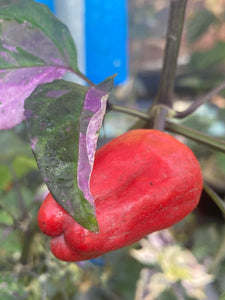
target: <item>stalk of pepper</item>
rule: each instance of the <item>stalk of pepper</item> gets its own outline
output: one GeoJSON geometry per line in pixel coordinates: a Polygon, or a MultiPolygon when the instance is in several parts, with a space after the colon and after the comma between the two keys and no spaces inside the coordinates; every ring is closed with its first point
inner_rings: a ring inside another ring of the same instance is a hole
{"type": "Polygon", "coordinates": [[[95,258],[107,252],[131,245],[152,232],[167,228],[182,220],[186,216],[195,208],[199,201],[203,185],[203,180],[200,166],[192,151],[185,145],[166,133],[149,129],[138,129],[127,132],[111,141],[96,152],[95,161],[90,183],[91,192],[95,199],[96,213],[99,226],[99,233],[94,233],[84,228],[75,221],[49,194],[41,205],[38,216],[38,223],[42,232],[51,237],[51,251],[58,258],[64,261],[80,261],[95,258]]]}

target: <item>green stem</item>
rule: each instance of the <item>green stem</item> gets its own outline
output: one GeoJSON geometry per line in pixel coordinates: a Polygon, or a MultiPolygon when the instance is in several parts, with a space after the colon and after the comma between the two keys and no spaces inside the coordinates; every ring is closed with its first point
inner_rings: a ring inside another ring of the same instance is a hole
{"type": "Polygon", "coordinates": [[[220,151],[225,153],[225,142],[219,139],[214,138],[204,134],[196,130],[191,129],[182,125],[175,123],[171,121],[167,120],[166,123],[166,129],[171,132],[183,135],[184,136],[197,142],[199,142],[205,145],[214,149],[215,150],[220,151]]]}
{"type": "Polygon", "coordinates": [[[80,78],[84,80],[89,86],[93,86],[96,84],[94,83],[83,74],[82,73],[78,73],[80,74],[77,74],[80,78]]]}
{"type": "MultiPolygon", "coordinates": [[[[168,120],[166,122],[166,130],[175,133],[182,135],[190,139],[203,144],[214,149],[225,153],[225,143],[223,140],[214,138],[204,134],[198,131],[168,120]]],[[[109,104],[109,109],[115,111],[128,114],[129,115],[140,118],[148,122],[150,121],[151,117],[147,114],[143,112],[138,111],[134,109],[123,107],[117,105],[111,104],[109,104]]]]}
{"type": "Polygon", "coordinates": [[[20,263],[24,265],[25,265],[28,263],[30,256],[30,252],[31,248],[35,235],[37,231],[37,226],[36,222],[30,222],[30,223],[27,230],[23,232],[22,233],[22,247],[20,259],[20,263]]]}
{"type": "MultiPolygon", "coordinates": [[[[159,107],[154,114],[154,121],[153,128],[164,131],[164,129],[167,115],[166,110],[163,106],[167,106],[168,108],[172,108],[173,104],[173,95],[175,79],[177,63],[177,61],[179,50],[182,32],[184,22],[185,12],[187,0],[170,0],[170,9],[167,30],[166,44],[165,49],[162,70],[157,95],[154,102],[154,105],[149,109],[148,114],[151,115],[155,105],[159,105],[159,107]]],[[[149,122],[139,120],[132,128],[149,128],[149,122]]]]}
{"type": "Polygon", "coordinates": [[[22,192],[21,185],[17,176],[15,170],[13,166],[10,166],[10,170],[13,178],[13,183],[16,194],[17,199],[20,207],[20,215],[24,217],[26,217],[28,214],[24,199],[22,192]]]}
{"type": "Polygon", "coordinates": [[[112,104],[108,102],[108,109],[111,110],[127,114],[132,116],[137,117],[143,120],[149,121],[150,118],[146,113],[135,110],[135,109],[124,107],[117,105],[112,104]]]}
{"type": "Polygon", "coordinates": [[[224,218],[225,218],[225,204],[223,200],[212,190],[214,189],[211,189],[205,182],[204,184],[204,189],[205,191],[215,203],[218,207],[222,213],[224,218]]]}
{"type": "Polygon", "coordinates": [[[68,68],[68,71],[76,75],[86,82],[89,86],[93,86],[96,84],[93,82],[82,73],[78,71],[74,71],[72,68],[68,68]]]}

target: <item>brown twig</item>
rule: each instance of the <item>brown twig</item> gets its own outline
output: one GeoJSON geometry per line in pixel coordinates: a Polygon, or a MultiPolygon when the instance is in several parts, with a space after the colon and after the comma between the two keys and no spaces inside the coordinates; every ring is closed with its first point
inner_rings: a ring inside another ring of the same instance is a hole
{"type": "Polygon", "coordinates": [[[177,65],[177,61],[179,50],[181,38],[183,27],[187,0],[170,0],[170,10],[168,22],[166,42],[162,71],[160,79],[159,86],[155,102],[159,105],[160,104],[165,105],[172,109],[173,101],[173,95],[175,80],[176,71],[177,65]]]}
{"type": "Polygon", "coordinates": [[[225,81],[223,82],[211,91],[205,95],[194,101],[185,111],[177,112],[175,113],[174,117],[177,118],[184,118],[191,114],[192,113],[203,104],[210,101],[213,96],[218,94],[219,93],[223,90],[225,89],[225,81]]]}

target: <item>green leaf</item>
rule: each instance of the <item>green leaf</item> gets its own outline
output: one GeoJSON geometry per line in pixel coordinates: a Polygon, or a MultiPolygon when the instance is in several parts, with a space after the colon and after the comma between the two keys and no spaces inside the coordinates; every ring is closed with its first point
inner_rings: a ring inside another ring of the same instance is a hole
{"type": "MultiPolygon", "coordinates": [[[[7,225],[9,225],[13,226],[13,221],[11,217],[7,212],[1,209],[0,210],[0,218],[1,222],[7,225]]],[[[4,232],[4,229],[3,230],[4,232]]]]}
{"type": "Polygon", "coordinates": [[[216,153],[216,159],[217,163],[221,170],[224,175],[225,175],[225,154],[223,153],[216,153]]]}
{"type": "Polygon", "coordinates": [[[48,7],[32,0],[22,0],[10,1],[4,2],[0,4],[0,16],[1,20],[0,27],[1,39],[5,42],[1,44],[7,56],[7,53],[11,59],[4,60],[5,55],[0,59],[1,65],[0,63],[1,68],[41,66],[46,65],[52,65],[71,68],[76,72],[79,72],[77,61],[77,51],[72,37],[66,25],[60,22],[52,13],[48,7]]]}
{"type": "Polygon", "coordinates": [[[225,61],[225,43],[223,42],[218,42],[216,46],[213,48],[204,52],[197,52],[192,55],[190,63],[190,67],[193,71],[198,70],[205,70],[225,61]]]}
{"type": "Polygon", "coordinates": [[[112,80],[108,79],[98,86],[88,88],[74,83],[61,80],[57,80],[51,83],[40,86],[35,91],[25,102],[25,113],[27,120],[28,129],[30,133],[31,145],[41,173],[47,185],[55,200],[68,211],[79,224],[88,229],[96,232],[98,228],[95,212],[94,203],[86,199],[89,178],[91,173],[92,167],[90,161],[94,159],[95,146],[99,128],[104,114],[102,103],[106,101],[107,91],[112,85],[112,80]],[[85,184],[85,190],[80,190],[80,183],[85,184]],[[85,169],[89,169],[88,174],[85,169]],[[79,156],[79,150],[82,152],[79,156]]]}
{"type": "Polygon", "coordinates": [[[13,162],[13,166],[16,174],[18,178],[20,178],[22,177],[32,170],[33,170],[37,169],[37,165],[35,160],[34,159],[23,155],[20,155],[16,157],[13,162]]]}
{"type": "Polygon", "coordinates": [[[212,12],[208,10],[204,9],[200,10],[199,9],[189,21],[187,25],[187,35],[189,42],[193,43],[194,42],[204,33],[208,30],[209,26],[216,20],[216,18],[212,12]]]}
{"type": "Polygon", "coordinates": [[[9,300],[23,300],[28,299],[28,294],[25,290],[24,285],[24,283],[15,276],[13,276],[10,274],[4,273],[0,275],[0,299],[9,300]]]}
{"type": "Polygon", "coordinates": [[[9,169],[6,165],[0,165],[0,191],[7,187],[7,186],[12,180],[12,176],[9,169]]]}
{"type": "Polygon", "coordinates": [[[19,155],[23,155],[32,157],[32,152],[31,152],[29,144],[22,141],[17,134],[12,131],[0,131],[0,143],[1,147],[0,156],[0,162],[4,163],[9,162],[16,156],[19,155]]]}

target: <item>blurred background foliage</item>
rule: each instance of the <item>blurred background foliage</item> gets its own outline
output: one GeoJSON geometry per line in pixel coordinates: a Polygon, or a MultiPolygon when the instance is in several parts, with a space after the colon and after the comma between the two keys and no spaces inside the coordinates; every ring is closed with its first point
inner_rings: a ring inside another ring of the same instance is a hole
{"type": "MultiPolygon", "coordinates": [[[[152,234],[133,246],[110,253],[99,259],[78,264],[59,262],[49,251],[49,239],[42,235],[37,226],[36,218],[39,207],[47,191],[41,179],[29,145],[25,124],[21,124],[14,129],[0,132],[0,234],[1,238],[0,253],[0,299],[9,300],[19,299],[66,300],[123,300],[186,299],[190,300],[199,299],[218,300],[225,291],[225,228],[224,221],[218,209],[205,193],[202,194],[200,204],[197,210],[171,229],[152,234]]],[[[193,101],[216,86],[225,79],[225,0],[189,0],[186,15],[186,20],[178,64],[175,92],[175,109],[182,110],[193,101]]],[[[129,37],[130,77],[127,83],[122,86],[116,87],[112,96],[112,102],[145,111],[151,104],[157,90],[164,49],[168,9],[168,0],[129,0],[129,37]]],[[[191,116],[179,122],[215,137],[225,139],[225,91],[211,98],[210,104],[205,104],[191,116]]],[[[206,147],[177,136],[177,138],[186,143],[193,149],[201,164],[205,180],[225,201],[225,154],[214,151],[206,147]]],[[[100,144],[124,132],[136,122],[136,118],[111,111],[106,116],[101,134],[100,144]]]]}

